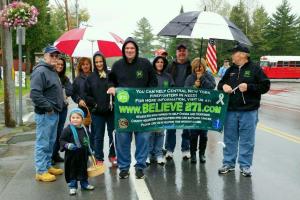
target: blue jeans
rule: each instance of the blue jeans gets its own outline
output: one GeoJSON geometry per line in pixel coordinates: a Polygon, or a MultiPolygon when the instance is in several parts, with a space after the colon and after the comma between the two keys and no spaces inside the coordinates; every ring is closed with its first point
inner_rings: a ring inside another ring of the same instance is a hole
{"type": "Polygon", "coordinates": [[[91,135],[92,133],[91,142],[92,143],[93,143],[95,154],[96,159],[99,160],[103,161],[104,159],[103,145],[104,141],[105,129],[105,125],[107,125],[107,130],[109,138],[109,157],[111,157],[115,156],[115,150],[113,138],[114,122],[114,118],[113,113],[111,113],[107,115],[98,115],[92,114],[92,124],[91,129],[92,127],[91,135]]]}
{"type": "MultiPolygon", "coordinates": [[[[78,187],[77,181],[78,182],[77,180],[70,180],[70,182],[68,184],[69,188],[73,188],[77,189],[78,187]]],[[[84,180],[80,181],[81,188],[85,188],[89,185],[88,180],[84,180]]]]}
{"type": "Polygon", "coordinates": [[[149,158],[153,157],[153,156],[157,158],[163,156],[163,150],[162,152],[163,147],[164,137],[164,130],[162,131],[154,132],[150,133],[149,146],[149,158]]]}
{"type": "Polygon", "coordinates": [[[238,161],[240,168],[249,167],[252,165],[253,156],[255,140],[255,133],[256,127],[258,120],[258,110],[252,111],[228,111],[226,117],[224,127],[224,142],[225,146],[223,149],[223,165],[235,166],[237,155],[238,151],[239,153],[238,157],[238,161]]]}
{"type": "MultiPolygon", "coordinates": [[[[166,133],[166,136],[165,149],[168,151],[174,152],[176,144],[176,129],[168,129],[166,133]]],[[[182,137],[181,147],[181,151],[189,151],[190,149],[190,134],[188,130],[184,129],[183,129],[181,137],[182,137]]]]}
{"type": "Polygon", "coordinates": [[[57,133],[56,140],[54,146],[52,155],[52,159],[53,159],[57,156],[59,156],[59,152],[60,146],[59,142],[60,136],[63,130],[67,115],[68,109],[67,105],[66,108],[65,106],[61,112],[59,112],[59,119],[57,129],[57,133]]]}
{"type": "Polygon", "coordinates": [[[51,158],[53,151],[54,144],[56,140],[57,124],[58,126],[59,117],[58,113],[53,113],[51,114],[35,114],[36,130],[35,152],[35,163],[36,173],[42,174],[43,173],[48,171],[48,170],[51,166],[51,158]]]}
{"type": "MultiPolygon", "coordinates": [[[[131,162],[131,146],[132,136],[133,132],[116,132],[115,139],[116,137],[116,144],[117,158],[118,166],[120,170],[129,170],[131,162]]],[[[147,167],[146,162],[149,150],[149,143],[150,133],[148,132],[136,132],[134,133],[135,137],[136,149],[135,155],[136,163],[135,168],[138,169],[143,169],[147,167]]]]}

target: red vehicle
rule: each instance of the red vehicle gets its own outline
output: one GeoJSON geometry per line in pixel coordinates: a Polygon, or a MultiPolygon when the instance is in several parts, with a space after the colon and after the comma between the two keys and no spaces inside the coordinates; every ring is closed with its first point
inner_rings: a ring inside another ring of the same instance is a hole
{"type": "Polygon", "coordinates": [[[260,60],[260,65],[267,76],[272,79],[296,79],[300,78],[300,56],[262,56],[260,60]]]}

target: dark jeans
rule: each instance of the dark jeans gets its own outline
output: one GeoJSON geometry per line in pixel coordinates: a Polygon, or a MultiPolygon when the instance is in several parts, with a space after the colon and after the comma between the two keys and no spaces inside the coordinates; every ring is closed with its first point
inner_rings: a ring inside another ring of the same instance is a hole
{"type": "Polygon", "coordinates": [[[59,152],[60,146],[59,142],[60,136],[63,130],[67,115],[68,109],[67,107],[64,107],[62,111],[59,114],[59,119],[57,129],[57,135],[53,150],[52,157],[53,160],[56,156],[59,156],[59,152]]]}
{"type": "MultiPolygon", "coordinates": [[[[174,151],[176,144],[176,129],[169,129],[166,131],[166,135],[165,148],[167,151],[174,152],[174,151]]],[[[190,149],[190,135],[189,130],[183,129],[182,134],[181,151],[189,151],[190,149]]]]}
{"type": "Polygon", "coordinates": [[[107,126],[107,130],[109,138],[109,153],[108,157],[114,157],[115,155],[115,147],[113,139],[114,121],[114,117],[113,113],[107,113],[109,114],[102,115],[92,114],[92,124],[91,129],[92,127],[91,136],[91,143],[93,143],[92,147],[94,147],[95,155],[96,159],[99,160],[103,161],[104,160],[104,156],[103,147],[104,143],[105,125],[107,126]]]}
{"type": "Polygon", "coordinates": [[[190,150],[191,154],[196,152],[197,150],[198,139],[200,136],[199,143],[199,154],[203,154],[204,155],[205,153],[207,141],[207,130],[193,129],[194,130],[190,130],[190,150]]]}

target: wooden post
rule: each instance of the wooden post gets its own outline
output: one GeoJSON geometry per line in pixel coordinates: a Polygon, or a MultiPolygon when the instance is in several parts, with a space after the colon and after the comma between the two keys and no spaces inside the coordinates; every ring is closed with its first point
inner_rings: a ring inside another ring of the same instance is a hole
{"type": "MultiPolygon", "coordinates": [[[[12,34],[10,30],[6,28],[2,27],[1,26],[2,48],[3,52],[2,53],[3,76],[4,88],[4,106],[5,126],[8,127],[15,127],[16,125],[16,115],[15,94],[15,87],[13,78],[14,74],[12,74],[13,61],[13,57],[12,52],[13,54],[12,45],[12,34]]],[[[0,0],[0,9],[3,9],[6,4],[7,6],[7,1],[5,0],[0,0]]]]}

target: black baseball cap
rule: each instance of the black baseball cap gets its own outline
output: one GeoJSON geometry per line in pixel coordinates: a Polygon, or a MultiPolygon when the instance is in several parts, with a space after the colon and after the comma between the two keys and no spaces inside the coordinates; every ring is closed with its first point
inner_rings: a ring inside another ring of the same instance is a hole
{"type": "Polygon", "coordinates": [[[250,50],[245,46],[241,44],[239,44],[235,45],[231,50],[230,48],[228,51],[233,53],[238,52],[250,53],[250,50]]]}
{"type": "Polygon", "coordinates": [[[181,43],[182,44],[178,44],[176,48],[178,50],[181,48],[187,49],[187,46],[186,45],[181,43]]]}

